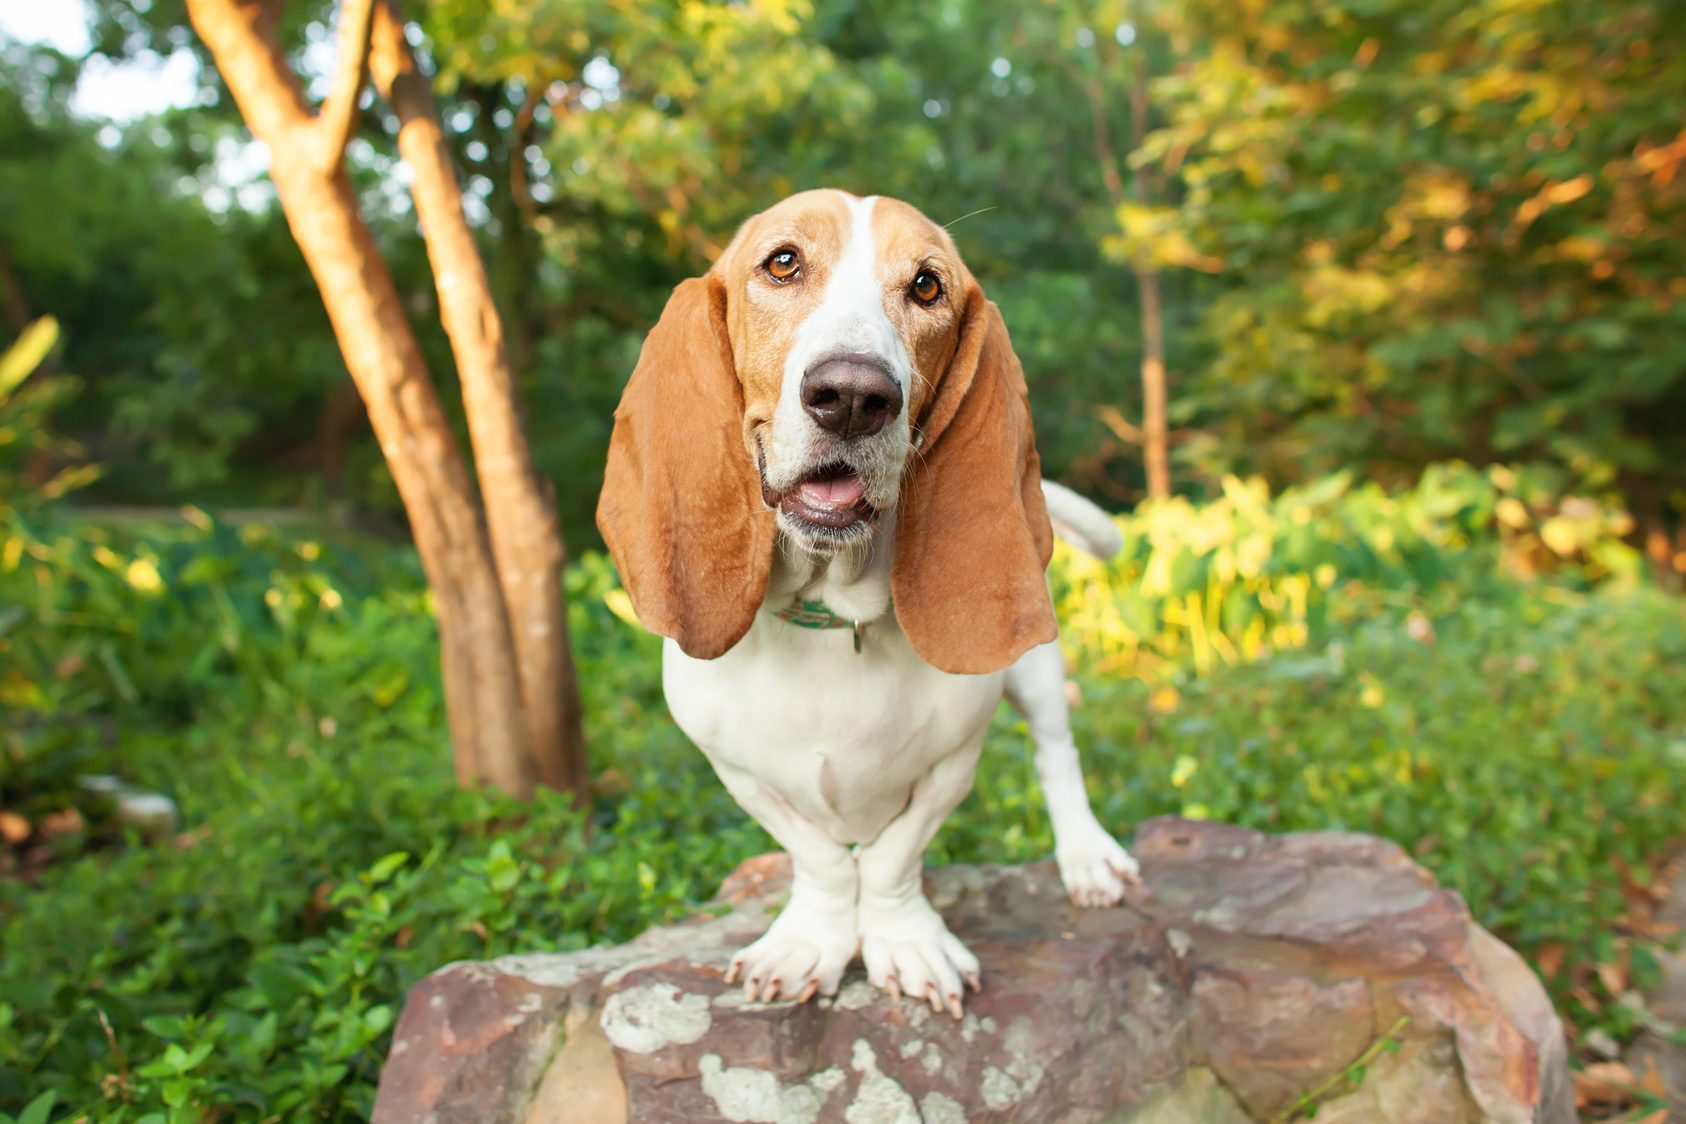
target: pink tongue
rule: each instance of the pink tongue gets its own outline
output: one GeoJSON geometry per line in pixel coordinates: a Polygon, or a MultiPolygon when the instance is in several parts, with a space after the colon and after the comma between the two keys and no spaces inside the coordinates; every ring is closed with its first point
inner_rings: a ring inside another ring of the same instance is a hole
{"type": "Polygon", "coordinates": [[[813,503],[827,506],[844,507],[854,504],[861,498],[863,487],[859,476],[853,473],[836,479],[824,481],[811,481],[801,484],[800,490],[804,498],[813,503]]]}

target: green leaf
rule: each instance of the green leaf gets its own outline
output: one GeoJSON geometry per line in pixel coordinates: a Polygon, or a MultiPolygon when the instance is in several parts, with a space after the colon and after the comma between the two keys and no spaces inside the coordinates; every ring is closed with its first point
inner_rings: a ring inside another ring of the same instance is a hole
{"type": "Polygon", "coordinates": [[[371,885],[381,884],[389,880],[409,859],[409,852],[397,851],[384,856],[373,864],[365,874],[365,881],[371,885]]]}
{"type": "Polygon", "coordinates": [[[362,1019],[365,1029],[371,1037],[376,1037],[385,1032],[393,1024],[393,1013],[390,1005],[381,1005],[368,1009],[363,1015],[362,1019]]]}
{"type": "Polygon", "coordinates": [[[57,1098],[57,1091],[50,1090],[41,1094],[27,1104],[16,1118],[16,1124],[46,1124],[57,1098]]]}
{"type": "Polygon", "coordinates": [[[141,1026],[150,1033],[161,1038],[172,1040],[179,1038],[186,1032],[186,1019],[176,1015],[153,1015],[143,1018],[141,1026]]]}
{"type": "Polygon", "coordinates": [[[166,1104],[172,1107],[181,1107],[187,1104],[192,1095],[196,1082],[187,1077],[178,1077],[167,1081],[163,1084],[161,1092],[162,1098],[166,1104]]]}

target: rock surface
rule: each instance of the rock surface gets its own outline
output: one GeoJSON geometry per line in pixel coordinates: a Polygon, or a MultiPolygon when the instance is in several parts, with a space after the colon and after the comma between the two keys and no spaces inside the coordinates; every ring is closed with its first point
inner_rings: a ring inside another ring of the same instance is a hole
{"type": "Polygon", "coordinates": [[[1132,846],[1154,898],[1116,909],[1080,911],[1066,903],[1053,865],[941,868],[927,878],[934,904],[983,962],[986,983],[959,1022],[910,1000],[891,1002],[853,969],[834,1001],[750,1004],[720,978],[731,954],[769,924],[789,877],[782,854],[748,861],[721,888],[727,912],[654,930],[621,947],[449,965],[416,985],[398,1025],[375,1105],[375,1122],[837,1121],[859,1124],[1025,1121],[1225,1124],[1278,1118],[1308,1094],[1319,1100],[1318,1124],[1574,1121],[1562,1029],[1541,987],[1521,958],[1471,922],[1464,904],[1388,841],[1331,832],[1274,837],[1222,825],[1166,818],[1143,824],[1132,846]],[[1342,1076],[1361,1061],[1361,1081],[1342,1076]]]}
{"type": "MultiPolygon", "coordinates": [[[[1663,1082],[1673,1120],[1686,1121],[1686,1038],[1680,1037],[1686,1030],[1686,948],[1665,946],[1652,949],[1661,967],[1661,979],[1647,999],[1650,1013],[1648,1029],[1638,1037],[1628,1052],[1627,1061],[1633,1073],[1643,1076],[1653,1064],[1663,1082]]],[[[1657,920],[1672,929],[1675,934],[1686,932],[1686,853],[1677,856],[1667,877],[1669,889],[1657,920]]]]}

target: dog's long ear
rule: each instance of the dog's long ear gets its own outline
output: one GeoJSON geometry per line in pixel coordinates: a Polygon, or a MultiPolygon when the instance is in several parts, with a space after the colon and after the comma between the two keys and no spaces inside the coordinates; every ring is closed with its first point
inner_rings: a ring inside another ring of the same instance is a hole
{"type": "Polygon", "coordinates": [[[932,666],[954,673],[988,673],[1006,668],[1029,648],[1054,639],[1058,632],[1044,573],[1052,548],[1052,533],[1040,487],[1040,472],[1023,373],[998,308],[970,285],[955,355],[916,424],[921,438],[901,491],[893,579],[894,610],[915,651],[932,666]]]}
{"type": "Polygon", "coordinates": [[[748,631],[765,592],[776,529],[776,517],[762,502],[758,471],[744,445],[742,389],[736,375],[725,323],[726,290],[717,278],[708,276],[680,283],[648,337],[617,409],[596,521],[612,553],[640,621],[652,631],[674,639],[691,657],[716,658],[728,650],[748,631]]]}

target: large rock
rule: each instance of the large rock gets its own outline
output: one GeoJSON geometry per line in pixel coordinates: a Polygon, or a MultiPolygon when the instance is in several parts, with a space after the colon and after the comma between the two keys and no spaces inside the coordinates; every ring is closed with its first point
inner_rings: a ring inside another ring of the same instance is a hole
{"type": "Polygon", "coordinates": [[[984,964],[985,986],[958,1022],[909,999],[893,1002],[853,971],[834,1001],[752,1004],[721,980],[731,953],[766,929],[789,878],[783,855],[750,860],[723,887],[724,914],[656,929],[621,947],[449,965],[415,986],[398,1026],[375,1106],[375,1122],[825,1121],[868,1122],[1129,1121],[1156,1124],[1273,1120],[1307,1095],[1319,1100],[1318,1124],[1574,1121],[1562,1029],[1538,981],[1518,956],[1472,922],[1464,904],[1388,841],[1331,832],[1274,837],[1222,825],[1166,818],[1143,824],[1133,846],[1154,899],[1115,909],[1081,912],[1065,902],[1053,864],[937,869],[927,880],[934,903],[984,964]]]}

